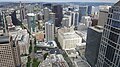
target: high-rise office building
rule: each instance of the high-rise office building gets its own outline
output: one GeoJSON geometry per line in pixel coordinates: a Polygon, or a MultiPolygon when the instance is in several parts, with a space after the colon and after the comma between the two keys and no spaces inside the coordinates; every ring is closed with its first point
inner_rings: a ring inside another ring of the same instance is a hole
{"type": "Polygon", "coordinates": [[[74,27],[78,26],[79,20],[79,13],[77,12],[72,12],[70,13],[71,17],[71,26],[76,26],[74,27]]]}
{"type": "Polygon", "coordinates": [[[22,23],[25,18],[25,11],[24,4],[20,2],[20,7],[19,5],[20,11],[20,19],[22,23]]]}
{"type": "Polygon", "coordinates": [[[86,6],[80,6],[79,9],[79,23],[81,20],[82,16],[86,16],[87,15],[88,7],[86,6]]]}
{"type": "Polygon", "coordinates": [[[0,36],[0,66],[3,67],[20,67],[21,64],[20,59],[19,51],[18,47],[17,42],[13,41],[12,37],[6,36],[0,36]]]}
{"type": "Polygon", "coordinates": [[[11,16],[6,16],[6,20],[8,25],[13,25],[12,21],[11,16]]]}
{"type": "Polygon", "coordinates": [[[101,40],[99,51],[97,62],[96,67],[120,67],[120,1],[118,1],[115,5],[114,3],[114,7],[113,5],[109,10],[108,19],[104,26],[104,28],[101,40]]]}
{"type": "Polygon", "coordinates": [[[82,16],[81,21],[81,23],[85,24],[86,27],[90,27],[92,23],[91,17],[89,16],[82,16]]]}
{"type": "Polygon", "coordinates": [[[43,8],[47,7],[47,8],[51,9],[52,8],[52,4],[50,3],[45,3],[47,4],[43,4],[43,8]]]}
{"type": "Polygon", "coordinates": [[[50,18],[53,22],[55,25],[55,13],[51,12],[52,13],[48,13],[50,14],[50,18]]]}
{"type": "Polygon", "coordinates": [[[100,44],[103,30],[104,29],[100,26],[96,26],[94,27],[89,27],[87,31],[87,38],[86,45],[85,56],[87,60],[87,62],[92,66],[90,67],[95,67],[95,65],[97,60],[99,49],[98,51],[100,44]]]}
{"type": "Polygon", "coordinates": [[[54,24],[52,20],[49,20],[49,21],[45,23],[45,38],[47,42],[49,41],[53,41],[54,39],[54,24]]]}
{"type": "Polygon", "coordinates": [[[55,26],[59,27],[60,25],[61,27],[61,23],[63,16],[63,11],[62,13],[63,10],[61,5],[54,5],[52,11],[53,12],[55,13],[55,26]]]}
{"type": "Polygon", "coordinates": [[[87,12],[89,16],[92,14],[92,6],[88,6],[88,12],[87,12]]]}
{"type": "Polygon", "coordinates": [[[45,22],[49,21],[50,16],[49,13],[50,12],[48,8],[46,7],[42,10],[44,10],[44,22],[45,22]]]}
{"type": "Polygon", "coordinates": [[[63,18],[61,24],[62,22],[62,27],[63,27],[66,26],[64,27],[69,27],[69,18],[63,18]]]}
{"type": "Polygon", "coordinates": [[[30,31],[31,32],[35,32],[36,23],[35,22],[35,14],[33,13],[28,13],[27,16],[28,24],[28,28],[30,31]]]}
{"type": "Polygon", "coordinates": [[[16,11],[12,11],[14,12],[11,12],[10,17],[11,15],[13,25],[21,25],[21,22],[17,19],[16,15],[16,11]]]}
{"type": "Polygon", "coordinates": [[[103,26],[104,26],[105,22],[107,22],[108,14],[108,10],[100,10],[99,13],[98,25],[103,26]]]}

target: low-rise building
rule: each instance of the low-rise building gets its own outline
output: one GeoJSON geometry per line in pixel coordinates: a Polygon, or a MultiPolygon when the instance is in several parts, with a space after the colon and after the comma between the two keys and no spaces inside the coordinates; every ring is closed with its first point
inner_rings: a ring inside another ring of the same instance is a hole
{"type": "Polygon", "coordinates": [[[81,43],[82,42],[82,38],[77,34],[75,32],[73,29],[74,28],[62,28],[58,30],[58,40],[62,48],[62,49],[66,50],[67,49],[75,48],[77,43],[81,43]]]}

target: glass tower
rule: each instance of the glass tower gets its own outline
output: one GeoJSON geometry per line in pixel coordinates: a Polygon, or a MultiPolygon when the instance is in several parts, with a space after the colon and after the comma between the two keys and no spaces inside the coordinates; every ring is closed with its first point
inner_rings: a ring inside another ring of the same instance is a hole
{"type": "Polygon", "coordinates": [[[118,2],[113,6],[109,9],[109,13],[107,22],[105,23],[103,32],[100,45],[98,57],[96,67],[120,67],[120,1],[118,2]]]}

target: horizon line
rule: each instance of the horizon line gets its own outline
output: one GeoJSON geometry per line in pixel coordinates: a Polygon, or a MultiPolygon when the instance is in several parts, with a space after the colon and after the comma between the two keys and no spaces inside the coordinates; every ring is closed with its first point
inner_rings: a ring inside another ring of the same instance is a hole
{"type": "MultiPolygon", "coordinates": [[[[36,2],[32,1],[9,1],[9,2],[20,3],[18,2],[23,2],[24,4],[24,2],[28,3],[32,3],[41,2],[45,2],[45,1],[34,1],[36,2]]],[[[51,1],[46,1],[47,2],[45,3],[50,3],[55,2],[53,3],[58,2],[60,3],[61,2],[61,3],[66,2],[72,2],[74,1],[53,1],[49,2],[51,1]]],[[[117,3],[115,2],[99,2],[95,1],[94,3],[117,3]]],[[[8,1],[0,1],[0,3],[2,2],[6,2],[8,1]]],[[[87,3],[92,3],[90,2],[85,2],[87,3]]],[[[80,1],[75,1],[78,2],[80,1]]],[[[84,3],[84,2],[80,2],[83,3],[84,3]]]]}

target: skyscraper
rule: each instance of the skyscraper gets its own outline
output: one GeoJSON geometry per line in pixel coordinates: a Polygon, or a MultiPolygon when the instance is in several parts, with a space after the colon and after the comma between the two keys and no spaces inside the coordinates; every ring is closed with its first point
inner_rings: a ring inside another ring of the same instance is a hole
{"type": "Polygon", "coordinates": [[[63,10],[61,5],[54,5],[52,11],[53,12],[55,13],[55,26],[59,27],[60,25],[61,27],[61,23],[63,16],[63,11],[62,13],[63,10]]]}
{"type": "Polygon", "coordinates": [[[25,12],[24,3],[23,5],[20,1],[20,8],[19,6],[20,10],[20,19],[22,23],[25,18],[25,12]]]}
{"type": "Polygon", "coordinates": [[[86,16],[87,15],[88,7],[86,6],[80,6],[79,9],[79,23],[81,20],[82,16],[86,16]]]}
{"type": "Polygon", "coordinates": [[[90,27],[92,23],[91,17],[89,16],[82,16],[81,21],[81,23],[85,24],[86,27],[90,27]]]}
{"type": "Polygon", "coordinates": [[[50,3],[45,3],[47,4],[43,4],[43,8],[47,7],[47,8],[51,9],[52,8],[52,4],[50,3]]]}
{"type": "Polygon", "coordinates": [[[12,38],[13,37],[5,36],[0,36],[0,66],[3,67],[20,67],[21,63],[20,60],[20,56],[18,50],[19,50],[18,47],[17,42],[13,41],[12,38]]]}
{"type": "Polygon", "coordinates": [[[70,13],[71,17],[71,26],[75,26],[76,27],[78,25],[79,21],[79,13],[77,12],[72,12],[70,13]]]}
{"type": "Polygon", "coordinates": [[[101,40],[99,51],[97,62],[96,67],[120,67],[120,2],[119,0],[116,4],[109,9],[108,19],[104,26],[104,29],[103,34],[101,40]]]}
{"type": "Polygon", "coordinates": [[[92,6],[88,6],[88,12],[87,12],[89,16],[92,14],[92,6]]]}
{"type": "Polygon", "coordinates": [[[50,17],[49,12],[49,10],[46,6],[44,9],[44,22],[47,22],[48,21],[50,17]]]}
{"type": "Polygon", "coordinates": [[[54,24],[52,20],[49,20],[49,21],[45,23],[45,38],[47,42],[49,41],[53,41],[54,39],[54,24]]]}
{"type": "Polygon", "coordinates": [[[6,16],[6,18],[7,24],[11,26],[12,25],[13,25],[12,21],[11,16],[6,16]]]}
{"type": "Polygon", "coordinates": [[[30,31],[31,32],[35,32],[35,25],[36,27],[35,18],[35,14],[33,13],[29,13],[27,14],[28,24],[28,28],[30,31]]]}
{"type": "Polygon", "coordinates": [[[94,26],[96,27],[89,27],[87,33],[87,38],[86,45],[85,56],[88,62],[91,66],[91,67],[95,67],[95,66],[97,59],[99,50],[98,50],[100,45],[100,41],[102,36],[103,28],[99,26],[94,26]]]}
{"type": "Polygon", "coordinates": [[[9,15],[11,16],[13,25],[21,25],[21,22],[17,19],[16,15],[16,11],[14,11],[9,15]]]}
{"type": "Polygon", "coordinates": [[[48,13],[50,14],[50,18],[53,22],[55,25],[55,13],[51,12],[52,13],[48,13]]]}
{"type": "Polygon", "coordinates": [[[108,14],[108,10],[100,10],[99,13],[98,25],[103,26],[104,26],[105,22],[107,22],[108,14]]]}

